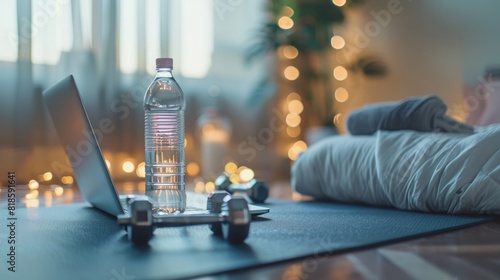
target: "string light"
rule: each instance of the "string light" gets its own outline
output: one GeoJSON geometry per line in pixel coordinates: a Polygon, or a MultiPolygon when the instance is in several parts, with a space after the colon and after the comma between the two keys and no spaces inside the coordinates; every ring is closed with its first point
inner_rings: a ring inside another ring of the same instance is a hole
{"type": "Polygon", "coordinates": [[[288,152],[288,156],[290,160],[295,161],[298,157],[299,154],[296,148],[294,147],[296,146],[292,146],[289,150],[288,152]]]}
{"type": "Polygon", "coordinates": [[[348,75],[346,68],[345,68],[341,66],[338,66],[334,68],[334,70],[333,74],[336,80],[342,81],[346,79],[348,75]]]}
{"type": "Polygon", "coordinates": [[[301,100],[301,98],[299,94],[295,92],[290,92],[292,93],[289,93],[287,97],[287,101],[290,102],[294,100],[302,101],[301,100]]]}
{"type": "Polygon", "coordinates": [[[291,7],[287,6],[284,6],[282,10],[282,15],[288,17],[289,17],[293,16],[294,12],[294,11],[291,7]]]}
{"type": "Polygon", "coordinates": [[[294,114],[299,114],[303,112],[304,107],[301,101],[297,100],[291,100],[293,101],[289,102],[288,107],[289,111],[294,114]]]}
{"type": "Polygon", "coordinates": [[[193,177],[198,175],[200,170],[198,163],[192,162],[188,164],[187,163],[186,170],[188,175],[193,177]]]}
{"type": "Polygon", "coordinates": [[[344,116],[340,113],[339,113],[335,115],[333,119],[333,121],[334,125],[338,126],[341,122],[342,120],[340,119],[344,116]]]}
{"type": "Polygon", "coordinates": [[[293,46],[288,45],[283,48],[283,52],[282,52],[284,57],[288,59],[293,59],[297,57],[299,53],[299,51],[293,46]]]}
{"type": "Polygon", "coordinates": [[[332,0],[332,3],[337,6],[340,7],[344,6],[346,4],[346,0],[332,0]]]}
{"type": "Polygon", "coordinates": [[[338,35],[334,35],[331,39],[331,46],[335,49],[341,49],[345,46],[345,42],[344,38],[338,35]]]}
{"type": "Polygon", "coordinates": [[[288,155],[291,160],[296,160],[300,154],[301,153],[306,150],[307,150],[307,144],[303,141],[301,140],[296,142],[289,148],[288,155]]]}
{"type": "Polygon", "coordinates": [[[61,182],[64,184],[71,184],[75,181],[74,180],[72,176],[64,176],[61,178],[61,182]]]}
{"type": "Polygon", "coordinates": [[[229,174],[233,174],[237,171],[238,167],[234,162],[228,162],[225,166],[225,172],[227,172],[229,174]]]}
{"type": "Polygon", "coordinates": [[[25,195],[25,198],[29,200],[31,199],[35,199],[37,198],[39,194],[38,190],[33,190],[31,191],[25,195]]]}
{"type": "Polygon", "coordinates": [[[35,198],[36,199],[27,199],[25,202],[26,209],[27,208],[38,208],[39,206],[39,199],[35,198]]]}
{"type": "Polygon", "coordinates": [[[298,69],[296,67],[292,66],[289,66],[285,68],[284,73],[285,78],[291,81],[293,81],[297,79],[299,77],[300,73],[298,69]]]}
{"type": "Polygon", "coordinates": [[[200,181],[196,183],[195,186],[195,192],[200,193],[202,193],[203,192],[205,188],[205,184],[201,181],[200,181]]]}
{"type": "Polygon", "coordinates": [[[287,130],[287,135],[290,137],[294,138],[299,136],[301,132],[301,128],[298,126],[296,127],[287,127],[286,132],[287,130]]]}
{"type": "Polygon", "coordinates": [[[286,30],[292,28],[294,24],[293,20],[290,17],[284,16],[278,20],[278,26],[281,28],[286,30]]]}
{"type": "Polygon", "coordinates": [[[47,207],[51,207],[52,205],[53,196],[51,191],[47,190],[46,191],[45,190],[43,194],[44,202],[44,206],[47,207]]]}
{"type": "Polygon", "coordinates": [[[349,95],[348,91],[344,88],[342,87],[340,87],[336,89],[335,94],[335,99],[339,102],[341,103],[347,101],[349,97],[349,95]]]}
{"type": "Polygon", "coordinates": [[[293,127],[297,127],[301,122],[301,117],[298,115],[290,113],[286,117],[286,122],[288,126],[293,127]]]}
{"type": "Polygon", "coordinates": [[[145,162],[142,162],[138,164],[136,171],[137,176],[141,178],[145,178],[145,162]]]}
{"type": "Polygon", "coordinates": [[[238,174],[236,173],[235,173],[231,175],[230,178],[230,182],[236,184],[240,183],[240,178],[238,174]]]}
{"type": "Polygon", "coordinates": [[[252,169],[246,168],[239,172],[240,180],[240,181],[245,183],[248,182],[254,178],[254,171],[252,169]]]}
{"type": "Polygon", "coordinates": [[[134,164],[130,161],[126,161],[122,164],[122,168],[124,172],[129,173],[133,172],[135,168],[134,164]]]}
{"type": "Polygon", "coordinates": [[[300,140],[301,141],[297,141],[294,145],[296,147],[300,150],[305,151],[307,149],[307,145],[304,141],[300,140]]]}
{"type": "Polygon", "coordinates": [[[28,184],[29,189],[31,190],[35,190],[39,188],[39,183],[35,180],[30,180],[28,184]]]}
{"type": "Polygon", "coordinates": [[[205,191],[206,193],[210,193],[214,191],[215,190],[215,186],[213,182],[207,182],[205,185],[205,191]]]}
{"type": "Polygon", "coordinates": [[[54,192],[56,196],[60,196],[64,193],[64,189],[62,187],[58,186],[55,188],[54,187],[54,192]]]}
{"type": "Polygon", "coordinates": [[[48,181],[52,180],[53,176],[54,175],[50,172],[45,172],[42,176],[44,181],[48,181]]]}

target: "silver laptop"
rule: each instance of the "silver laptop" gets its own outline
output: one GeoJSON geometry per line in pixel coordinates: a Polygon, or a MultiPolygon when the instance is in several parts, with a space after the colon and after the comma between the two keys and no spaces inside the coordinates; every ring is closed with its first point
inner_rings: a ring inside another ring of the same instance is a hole
{"type": "MultiPolygon", "coordinates": [[[[118,195],[107,168],[98,142],[77,88],[74,78],[71,74],[43,92],[43,97],[69,161],[72,167],[77,184],[85,200],[95,207],[112,215],[117,216],[124,213],[127,208],[124,204],[125,198],[118,195]]],[[[206,212],[206,196],[192,192],[187,192],[187,207],[186,212],[193,213],[206,212]]],[[[255,215],[269,213],[269,208],[249,204],[250,214],[255,215]]]]}

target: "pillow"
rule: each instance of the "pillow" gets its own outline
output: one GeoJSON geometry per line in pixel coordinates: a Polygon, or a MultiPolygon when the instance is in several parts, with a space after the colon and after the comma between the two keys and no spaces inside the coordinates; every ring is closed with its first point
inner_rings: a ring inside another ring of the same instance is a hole
{"type": "Polygon", "coordinates": [[[475,134],[455,134],[431,132],[403,131],[379,131],[371,136],[336,136],[325,139],[310,147],[306,152],[302,153],[292,167],[292,187],[299,193],[320,198],[352,203],[362,203],[379,206],[395,207],[400,209],[433,212],[462,213],[500,213],[500,124],[477,129],[475,134]]]}

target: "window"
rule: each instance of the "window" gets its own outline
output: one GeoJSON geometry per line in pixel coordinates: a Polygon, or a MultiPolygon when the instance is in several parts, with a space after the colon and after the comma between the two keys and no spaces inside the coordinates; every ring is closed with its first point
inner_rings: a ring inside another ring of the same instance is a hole
{"type": "Polygon", "coordinates": [[[18,36],[17,21],[16,0],[2,0],[2,10],[0,18],[0,61],[8,61],[13,62],[17,60],[18,54],[18,36]]]}
{"type": "Polygon", "coordinates": [[[138,23],[137,18],[138,4],[137,0],[123,0],[119,2],[119,60],[120,70],[125,73],[134,73],[138,67],[137,46],[138,48],[137,35],[138,30],[137,27],[138,23]]]}
{"type": "Polygon", "coordinates": [[[32,62],[35,64],[43,64],[54,65],[58,64],[60,57],[62,51],[70,51],[73,46],[73,39],[71,5],[71,1],[39,0],[32,0],[31,5],[32,9],[31,22],[21,16],[21,34],[24,36],[31,36],[32,42],[32,62]]]}
{"type": "Polygon", "coordinates": [[[212,1],[202,0],[192,0],[190,1],[183,1],[180,6],[180,22],[179,26],[181,31],[179,35],[180,47],[180,70],[182,75],[187,77],[200,78],[205,77],[211,65],[212,54],[214,45],[214,26],[213,13],[214,9],[212,1]]]}
{"type": "MultiPolygon", "coordinates": [[[[214,0],[195,0],[185,1],[177,0],[167,1],[153,0],[149,1],[123,0],[116,3],[118,20],[116,29],[118,39],[116,52],[118,59],[119,70],[124,73],[133,73],[146,70],[151,74],[155,74],[155,58],[162,56],[176,57],[176,68],[181,76],[192,78],[205,78],[211,66],[214,47],[214,0]]],[[[78,1],[34,0],[30,2],[18,2],[14,0],[3,0],[0,15],[0,34],[4,37],[0,41],[0,61],[16,62],[18,55],[18,27],[21,32],[21,39],[26,38],[31,39],[32,64],[57,65],[62,52],[69,52],[76,49],[91,49],[96,30],[109,23],[110,18],[99,20],[100,10],[105,10],[109,3],[83,0],[78,1]],[[31,17],[22,15],[27,9],[21,5],[31,5],[31,17]],[[24,9],[18,9],[20,5],[24,9]]]]}
{"type": "Polygon", "coordinates": [[[162,5],[159,0],[148,1],[124,0],[119,2],[120,8],[120,33],[119,50],[120,70],[125,73],[132,73],[138,70],[138,35],[140,31],[140,27],[144,26],[145,34],[146,69],[150,74],[155,74],[155,59],[163,55],[178,58],[175,63],[175,67],[180,70],[180,74],[185,77],[196,78],[202,78],[206,76],[210,68],[214,43],[213,20],[213,2],[205,0],[177,1],[165,2],[169,5],[162,5]],[[168,41],[164,49],[159,49],[163,41],[168,41]],[[161,20],[161,17],[168,17],[168,22],[161,20]],[[145,15],[141,15],[139,11],[144,11],[145,15]],[[168,24],[164,29],[161,24],[168,24]],[[139,22],[142,17],[145,22],[139,22]]]}

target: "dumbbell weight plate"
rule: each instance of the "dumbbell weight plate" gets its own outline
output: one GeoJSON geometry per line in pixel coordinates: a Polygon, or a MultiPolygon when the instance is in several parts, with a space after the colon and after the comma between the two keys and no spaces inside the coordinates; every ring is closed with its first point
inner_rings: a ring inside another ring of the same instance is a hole
{"type": "MultiPolygon", "coordinates": [[[[216,190],[209,195],[207,199],[207,210],[211,213],[216,214],[220,214],[222,211],[222,203],[223,205],[225,197],[230,197],[230,194],[228,192],[221,190],[216,190]]],[[[221,224],[219,223],[214,223],[209,225],[209,227],[214,234],[217,235],[222,235],[222,231],[221,224]]]]}
{"type": "Polygon", "coordinates": [[[141,226],[128,226],[127,231],[129,239],[130,240],[135,244],[138,245],[146,245],[152,237],[153,233],[153,227],[141,226]]]}
{"type": "Polygon", "coordinates": [[[225,197],[224,202],[228,203],[227,204],[228,210],[228,221],[222,224],[222,232],[225,239],[232,243],[241,243],[248,237],[249,233],[250,224],[251,216],[248,208],[248,204],[246,200],[242,197],[225,197]]]}
{"type": "Polygon", "coordinates": [[[147,244],[153,235],[154,228],[152,218],[152,204],[146,196],[137,196],[129,201],[129,209],[131,216],[131,224],[127,226],[128,237],[134,244],[141,245],[147,244]]]}

